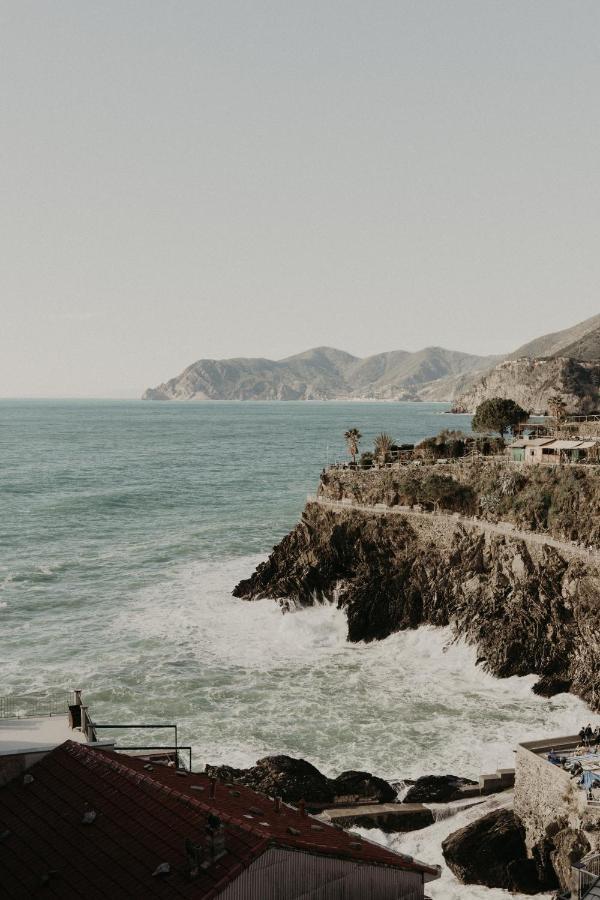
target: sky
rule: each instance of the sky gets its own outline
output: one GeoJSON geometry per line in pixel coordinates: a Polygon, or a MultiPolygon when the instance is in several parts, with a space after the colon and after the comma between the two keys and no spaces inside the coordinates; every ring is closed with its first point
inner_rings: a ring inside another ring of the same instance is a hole
{"type": "Polygon", "coordinates": [[[563,328],[600,312],[600,115],[600,4],[595,0],[254,0],[0,0],[0,396],[137,396],[202,357],[263,356],[275,359],[322,344],[360,355],[435,345],[481,354],[508,352],[537,335],[563,328]]]}

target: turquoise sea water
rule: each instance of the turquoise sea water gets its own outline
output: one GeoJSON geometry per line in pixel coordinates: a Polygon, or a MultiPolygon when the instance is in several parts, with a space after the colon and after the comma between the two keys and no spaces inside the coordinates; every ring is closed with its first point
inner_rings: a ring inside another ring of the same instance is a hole
{"type": "Polygon", "coordinates": [[[582,703],[566,695],[547,701],[530,693],[533,678],[498,681],[476,669],[473,649],[451,642],[448,630],[423,629],[369,645],[347,645],[344,615],[330,605],[284,615],[273,601],[249,603],[231,598],[231,591],[298,519],[307,493],[314,490],[323,464],[344,452],[342,432],[355,425],[365,434],[364,447],[383,429],[400,441],[417,440],[444,427],[468,427],[469,417],[443,416],[444,405],[379,403],[239,403],[155,404],[132,401],[1,401],[0,410],[0,694],[81,687],[97,721],[178,721],[183,742],[193,744],[195,766],[208,760],[247,764],[271,751],[303,755],[332,774],[346,768],[367,768],[389,778],[445,770],[471,775],[511,761],[516,739],[571,727],[587,716],[582,703]]]}

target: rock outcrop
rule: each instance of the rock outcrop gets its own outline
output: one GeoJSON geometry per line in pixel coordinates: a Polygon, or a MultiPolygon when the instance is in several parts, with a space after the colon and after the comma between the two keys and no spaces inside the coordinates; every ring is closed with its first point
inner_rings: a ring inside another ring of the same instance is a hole
{"type": "Polygon", "coordinates": [[[463,796],[460,789],[463,787],[476,785],[478,782],[452,775],[428,775],[419,777],[409,789],[403,801],[405,803],[444,803],[459,799],[463,796]]]}
{"type": "Polygon", "coordinates": [[[328,778],[309,762],[284,755],[278,755],[263,758],[257,761],[256,765],[247,769],[238,769],[227,766],[206,766],[206,773],[227,782],[243,784],[269,796],[281,796],[284,801],[294,803],[301,800],[320,805],[334,802],[340,798],[346,798],[350,800],[367,799],[377,803],[393,802],[397,797],[396,790],[385,780],[364,771],[347,771],[342,773],[335,779],[328,778]]]}
{"type": "Polygon", "coordinates": [[[442,845],[444,859],[451,870],[463,883],[484,885],[491,888],[500,888],[511,891],[532,894],[558,887],[558,882],[552,872],[548,872],[538,860],[528,858],[522,825],[511,810],[501,809],[488,814],[447,837],[442,845]]]}
{"type": "MultiPolygon", "coordinates": [[[[448,626],[478,648],[479,663],[498,677],[536,673],[544,680],[540,688],[569,689],[600,709],[599,677],[600,643],[600,575],[597,565],[555,547],[479,530],[476,525],[468,528],[450,516],[387,515],[308,503],[301,520],[250,578],[237,585],[233,594],[248,599],[267,597],[298,605],[310,605],[317,599],[335,600],[347,615],[349,641],[383,639],[393,632],[426,624],[448,626]]],[[[565,497],[564,519],[572,529],[584,528],[588,539],[593,529],[581,514],[571,489],[565,497]]],[[[343,488],[326,472],[324,490],[350,492],[352,483],[358,491],[369,474],[346,473],[343,488]]],[[[379,487],[394,503],[401,499],[403,490],[384,472],[379,487]]],[[[520,503],[518,491],[509,502],[527,518],[536,515],[532,499],[520,503]]],[[[551,501],[548,485],[541,502],[546,517],[551,501]]],[[[448,492],[448,503],[460,502],[460,494],[448,492]]],[[[596,482],[583,482],[584,489],[593,495],[596,482]]],[[[557,498],[564,497],[560,480],[555,485],[557,498]]],[[[479,502],[477,491],[464,502],[479,502]]],[[[558,512],[553,524],[560,531],[558,512]]]]}
{"type": "Polygon", "coordinates": [[[453,408],[457,411],[474,412],[481,402],[496,397],[511,399],[527,410],[537,413],[547,413],[549,397],[558,394],[562,396],[570,413],[584,413],[597,411],[599,403],[600,360],[581,362],[568,357],[526,358],[506,360],[471,384],[470,388],[456,397],[453,408]]]}

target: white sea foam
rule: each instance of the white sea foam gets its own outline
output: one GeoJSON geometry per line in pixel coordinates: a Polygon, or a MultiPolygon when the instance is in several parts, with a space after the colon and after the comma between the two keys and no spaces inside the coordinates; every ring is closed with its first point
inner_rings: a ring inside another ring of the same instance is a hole
{"type": "Polygon", "coordinates": [[[428,772],[449,772],[470,776],[512,765],[516,741],[542,733],[571,731],[589,715],[584,704],[568,694],[545,700],[530,692],[536,677],[498,680],[475,666],[476,650],[452,639],[449,629],[421,628],[369,644],[347,644],[345,614],[329,603],[284,614],[274,600],[247,602],[230,597],[231,587],[259,561],[254,557],[219,564],[199,563],[181,570],[168,586],[158,585],[141,592],[136,602],[124,610],[114,626],[128,648],[141,647],[154,659],[155,678],[146,679],[148,690],[172,697],[182,725],[201,756],[244,766],[270,751],[304,755],[331,773],[348,767],[371,769],[386,777],[411,777],[428,772]]]}
{"type": "MultiPolygon", "coordinates": [[[[434,900],[511,900],[525,900],[529,896],[497,889],[491,889],[478,885],[463,885],[445,865],[441,847],[442,842],[448,835],[491,811],[512,805],[512,797],[509,793],[491,797],[483,803],[451,818],[442,820],[424,829],[404,834],[386,834],[380,830],[352,829],[367,839],[415,857],[432,864],[442,865],[442,874],[440,879],[427,885],[427,893],[434,900]]],[[[550,894],[537,894],[537,900],[549,899],[550,894]]]]}

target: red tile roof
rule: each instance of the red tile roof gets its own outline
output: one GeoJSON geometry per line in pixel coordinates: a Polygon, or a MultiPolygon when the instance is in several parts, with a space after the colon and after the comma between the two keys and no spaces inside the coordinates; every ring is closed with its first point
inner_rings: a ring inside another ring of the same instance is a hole
{"type": "Polygon", "coordinates": [[[144,760],[67,741],[28,770],[33,780],[25,783],[22,775],[0,790],[0,896],[33,898],[41,888],[48,897],[72,897],[83,893],[87,899],[146,897],[191,897],[204,900],[214,897],[270,846],[276,845],[323,855],[435,874],[436,870],[361,839],[283,804],[277,813],[274,800],[240,785],[217,784],[215,799],[209,797],[212,782],[206,775],[178,774],[176,770],[157,765],[150,767],[144,760]],[[216,814],[226,825],[226,854],[190,881],[184,842],[186,838],[202,845],[209,814],[216,814]],[[164,880],[152,875],[159,863],[170,862],[171,872],[164,880]],[[84,812],[93,810],[97,815],[91,824],[83,823],[84,812]]]}

